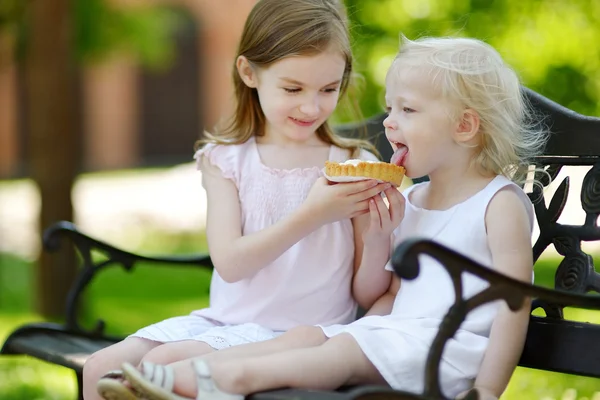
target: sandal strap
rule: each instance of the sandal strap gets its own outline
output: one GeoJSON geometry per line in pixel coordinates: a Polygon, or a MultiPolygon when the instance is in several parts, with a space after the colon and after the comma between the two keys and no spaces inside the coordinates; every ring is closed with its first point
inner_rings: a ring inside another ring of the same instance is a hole
{"type": "Polygon", "coordinates": [[[160,387],[168,392],[172,392],[174,385],[174,372],[171,366],[167,366],[155,364],[150,362],[143,362],[141,366],[141,372],[144,378],[148,381],[155,385],[160,387]]]}
{"type": "Polygon", "coordinates": [[[215,388],[214,382],[211,376],[210,369],[206,361],[201,359],[193,359],[192,361],[193,367],[196,373],[197,382],[198,390],[198,399],[202,398],[200,395],[202,392],[204,398],[208,392],[214,392],[215,388]]]}
{"type": "Polygon", "coordinates": [[[244,395],[234,394],[224,392],[217,387],[211,375],[209,366],[205,360],[197,358],[192,360],[193,367],[196,373],[198,394],[197,395],[196,400],[204,400],[208,399],[219,400],[242,400],[246,397],[244,395]]]}
{"type": "Polygon", "coordinates": [[[103,375],[102,375],[100,379],[124,379],[124,375],[122,370],[113,370],[109,371],[103,375]]]}

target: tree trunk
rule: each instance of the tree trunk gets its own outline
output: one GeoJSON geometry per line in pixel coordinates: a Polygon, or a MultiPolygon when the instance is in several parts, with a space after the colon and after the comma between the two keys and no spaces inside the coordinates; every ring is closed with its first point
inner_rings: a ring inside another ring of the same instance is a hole
{"type": "MultiPolygon", "coordinates": [[[[73,214],[71,199],[71,190],[79,163],[79,150],[76,126],[75,66],[72,52],[73,44],[71,16],[71,0],[44,0],[31,2],[28,10],[29,28],[24,68],[25,77],[26,115],[29,132],[27,151],[31,176],[39,188],[42,202],[39,229],[40,233],[51,224],[59,220],[72,220],[73,214]]],[[[63,246],[57,253],[48,254],[42,251],[37,264],[36,284],[37,294],[37,310],[43,315],[50,318],[63,317],[66,295],[76,273],[74,252],[70,246],[63,246]]]]}

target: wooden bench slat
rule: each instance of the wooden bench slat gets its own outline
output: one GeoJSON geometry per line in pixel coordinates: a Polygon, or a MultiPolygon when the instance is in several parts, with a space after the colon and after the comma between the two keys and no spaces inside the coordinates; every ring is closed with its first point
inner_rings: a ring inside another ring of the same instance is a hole
{"type": "Polygon", "coordinates": [[[293,399],[312,400],[347,400],[348,396],[346,393],[337,391],[322,391],[312,390],[290,389],[283,389],[281,390],[277,390],[257,393],[247,397],[248,400],[289,400],[293,399]]]}
{"type": "Polygon", "coordinates": [[[247,400],[292,400],[296,399],[309,400],[424,400],[424,397],[418,394],[404,392],[398,391],[386,386],[376,385],[363,385],[359,386],[347,386],[335,391],[329,391],[302,389],[286,389],[263,392],[258,393],[247,396],[247,400]]]}
{"type": "Polygon", "coordinates": [[[78,372],[82,371],[83,365],[89,356],[96,351],[115,343],[107,340],[89,338],[73,334],[62,332],[37,329],[33,329],[23,332],[6,342],[3,352],[7,354],[26,354],[45,361],[70,368],[78,372]]]}
{"type": "Polygon", "coordinates": [[[526,367],[585,376],[596,377],[600,378],[600,325],[532,316],[530,320],[525,347],[519,365],[526,367]]]}

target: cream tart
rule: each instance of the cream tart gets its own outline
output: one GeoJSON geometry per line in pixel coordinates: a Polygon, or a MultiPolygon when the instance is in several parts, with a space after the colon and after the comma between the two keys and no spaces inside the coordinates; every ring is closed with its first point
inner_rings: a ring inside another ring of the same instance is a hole
{"type": "Polygon", "coordinates": [[[375,179],[393,184],[397,187],[401,185],[404,176],[406,171],[403,165],[409,149],[405,145],[398,143],[394,143],[396,148],[391,158],[390,163],[375,161],[367,161],[356,159],[351,159],[341,163],[327,161],[325,167],[325,175],[333,180],[334,178],[352,177],[370,179],[375,179]]]}
{"type": "Polygon", "coordinates": [[[397,187],[401,185],[405,172],[404,167],[385,162],[367,161],[356,159],[351,159],[341,163],[326,161],[325,168],[325,174],[329,177],[333,178],[338,177],[357,177],[369,179],[375,179],[390,183],[397,187]]]}

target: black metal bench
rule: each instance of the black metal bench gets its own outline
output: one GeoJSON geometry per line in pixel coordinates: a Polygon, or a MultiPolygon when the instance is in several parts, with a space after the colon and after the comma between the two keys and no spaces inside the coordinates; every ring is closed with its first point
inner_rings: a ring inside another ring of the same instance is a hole
{"type": "MultiPolygon", "coordinates": [[[[556,222],[564,207],[569,190],[570,178],[564,179],[547,207],[543,201],[535,202],[536,217],[540,228],[540,235],[532,250],[536,259],[552,243],[564,258],[556,268],[554,290],[541,288],[512,280],[482,267],[462,256],[433,242],[413,240],[401,244],[392,255],[395,272],[406,280],[418,275],[417,255],[424,253],[437,258],[455,278],[463,272],[472,273],[491,282],[488,289],[470,299],[459,299],[446,316],[428,357],[425,394],[417,395],[402,393],[385,387],[363,386],[332,392],[287,389],[255,394],[249,397],[256,400],[325,399],[443,399],[437,381],[437,368],[444,343],[452,336],[470,309],[492,300],[503,299],[514,309],[519,308],[525,295],[534,298],[533,308],[543,308],[547,317],[531,316],[525,347],[519,364],[526,367],[600,378],[600,325],[564,320],[563,307],[600,309],[600,296],[586,294],[591,291],[600,292],[600,275],[594,269],[592,258],[581,250],[581,241],[600,240],[600,229],[596,224],[600,211],[600,118],[585,117],[565,108],[528,89],[523,88],[534,108],[547,116],[545,121],[552,133],[544,155],[536,160],[537,166],[546,168],[551,178],[543,180],[545,186],[555,179],[563,166],[574,165],[594,166],[583,179],[581,202],[587,218],[582,226],[564,225],[556,222]]],[[[64,324],[50,323],[28,324],[17,329],[6,340],[1,350],[1,354],[25,354],[75,370],[80,386],[83,363],[91,353],[121,339],[103,334],[105,322],[99,320],[93,330],[86,330],[78,322],[77,312],[80,296],[85,288],[102,269],[118,265],[129,271],[137,262],[147,262],[212,268],[209,256],[185,257],[146,257],[130,253],[84,235],[70,222],[60,222],[46,229],[43,239],[44,249],[54,251],[65,236],[70,240],[82,258],[83,267],[70,292],[66,307],[66,320],[64,324]],[[106,255],[101,261],[93,261],[92,251],[106,255]]],[[[344,134],[354,135],[364,128],[375,139],[384,159],[389,159],[392,151],[381,134],[383,115],[379,115],[360,124],[339,128],[344,134]]],[[[460,280],[454,279],[456,291],[460,294],[460,280]]],[[[541,193],[538,189],[531,198],[540,198],[541,193]]]]}

